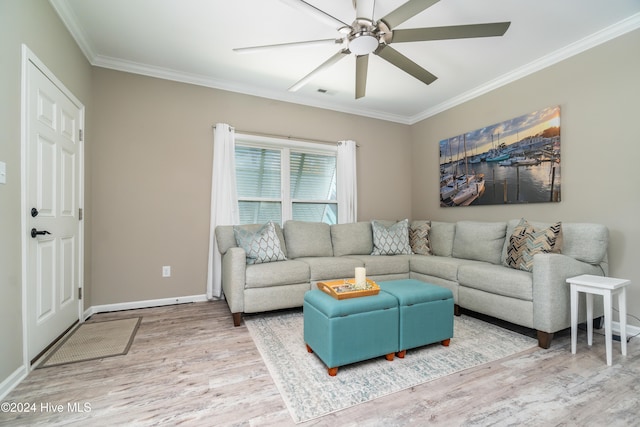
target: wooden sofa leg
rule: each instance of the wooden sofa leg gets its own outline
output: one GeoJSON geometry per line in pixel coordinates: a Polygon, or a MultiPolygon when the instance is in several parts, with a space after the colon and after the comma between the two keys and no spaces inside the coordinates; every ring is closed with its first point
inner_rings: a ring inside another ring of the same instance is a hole
{"type": "Polygon", "coordinates": [[[233,322],[235,327],[236,327],[240,326],[242,318],[242,312],[238,312],[236,313],[232,313],[233,322]]]}
{"type": "Polygon", "coordinates": [[[546,332],[540,331],[538,329],[537,333],[538,343],[539,347],[540,347],[544,349],[548,349],[549,348],[554,334],[546,332]]]}
{"type": "Polygon", "coordinates": [[[461,316],[461,310],[459,305],[458,304],[454,304],[454,315],[457,316],[461,316]]]}

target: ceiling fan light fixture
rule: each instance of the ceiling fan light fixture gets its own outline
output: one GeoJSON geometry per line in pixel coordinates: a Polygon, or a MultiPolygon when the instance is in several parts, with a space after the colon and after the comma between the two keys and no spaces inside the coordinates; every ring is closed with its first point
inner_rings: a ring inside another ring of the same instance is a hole
{"type": "Polygon", "coordinates": [[[366,55],[373,52],[378,48],[379,42],[377,37],[371,32],[366,31],[364,32],[356,33],[352,35],[349,39],[349,50],[357,56],[366,55]]]}

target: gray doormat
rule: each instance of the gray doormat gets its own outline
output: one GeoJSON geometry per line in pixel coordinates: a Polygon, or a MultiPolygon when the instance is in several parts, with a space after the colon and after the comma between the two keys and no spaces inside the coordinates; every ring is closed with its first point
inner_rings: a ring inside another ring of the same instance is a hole
{"type": "Polygon", "coordinates": [[[54,366],[127,354],[129,350],[141,321],[143,317],[133,317],[135,318],[120,319],[107,321],[83,323],[57,345],[45,358],[38,368],[42,368],[54,366]]]}

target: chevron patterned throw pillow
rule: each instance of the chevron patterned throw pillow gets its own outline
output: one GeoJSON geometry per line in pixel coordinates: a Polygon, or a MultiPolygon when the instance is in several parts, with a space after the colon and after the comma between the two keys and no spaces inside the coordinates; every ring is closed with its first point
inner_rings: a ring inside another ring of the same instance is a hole
{"type": "Polygon", "coordinates": [[[413,224],[409,227],[409,240],[411,249],[414,254],[428,255],[432,255],[431,247],[429,239],[429,235],[431,227],[429,223],[423,222],[425,223],[413,224]]]}
{"type": "Polygon", "coordinates": [[[558,222],[547,228],[537,231],[523,218],[520,222],[514,229],[513,233],[510,237],[506,260],[508,265],[513,268],[531,272],[533,268],[533,258],[535,254],[555,252],[554,250],[559,237],[557,236],[561,235],[561,222],[558,222]]]}

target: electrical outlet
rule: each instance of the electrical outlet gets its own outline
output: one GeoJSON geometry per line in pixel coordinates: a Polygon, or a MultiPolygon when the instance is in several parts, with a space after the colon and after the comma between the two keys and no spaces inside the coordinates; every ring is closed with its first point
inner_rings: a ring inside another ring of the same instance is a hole
{"type": "Polygon", "coordinates": [[[162,277],[170,277],[171,275],[171,267],[169,266],[163,266],[162,269],[162,277]]]}

